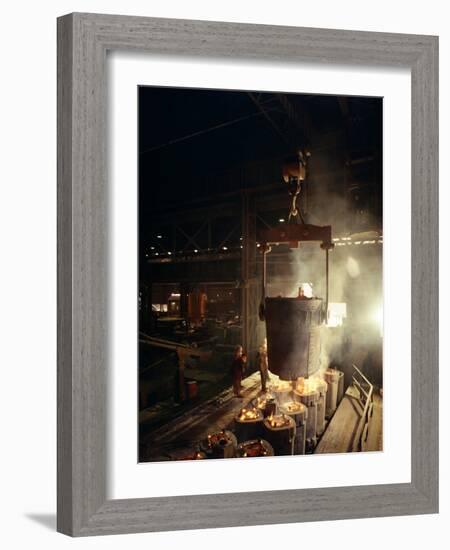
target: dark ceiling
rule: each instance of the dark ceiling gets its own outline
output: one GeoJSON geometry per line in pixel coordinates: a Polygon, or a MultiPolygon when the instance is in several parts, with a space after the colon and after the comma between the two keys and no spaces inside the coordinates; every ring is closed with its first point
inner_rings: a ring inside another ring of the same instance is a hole
{"type": "Polygon", "coordinates": [[[250,188],[261,188],[260,198],[265,196],[265,188],[282,186],[281,167],[284,158],[303,147],[310,151],[306,184],[311,223],[338,223],[350,212],[355,213],[355,228],[359,223],[358,219],[367,221],[359,225],[381,226],[382,210],[382,98],[226,91],[178,88],[139,87],[139,207],[141,236],[151,234],[150,224],[156,212],[184,210],[219,195],[228,195],[250,188]]]}
{"type": "MultiPolygon", "coordinates": [[[[338,154],[347,159],[381,155],[381,124],[382,102],[380,98],[343,97],[295,94],[259,94],[257,103],[254,99],[256,93],[177,88],[139,87],[139,168],[141,200],[175,201],[201,197],[203,192],[200,180],[217,177],[225,172],[256,161],[266,162],[290,153],[298,146],[307,145],[314,157],[315,148],[323,150],[323,137],[330,133],[341,136],[332,155],[338,154]],[[294,115],[290,117],[280,98],[286,99],[294,115]]],[[[241,182],[235,181],[236,190],[241,186],[241,182]]]]}

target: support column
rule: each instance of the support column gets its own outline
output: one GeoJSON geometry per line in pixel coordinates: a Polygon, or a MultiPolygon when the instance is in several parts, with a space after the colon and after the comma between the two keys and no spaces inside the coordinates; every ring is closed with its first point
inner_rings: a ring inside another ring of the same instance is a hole
{"type": "Polygon", "coordinates": [[[179,285],[180,297],[180,316],[185,319],[188,327],[189,324],[189,299],[190,285],[185,282],[179,285]]]}
{"type": "Polygon", "coordinates": [[[247,192],[243,190],[241,202],[241,223],[242,237],[241,264],[241,312],[242,334],[242,344],[249,357],[250,362],[254,364],[259,345],[261,345],[263,336],[262,325],[258,316],[260,297],[260,281],[257,275],[257,258],[256,225],[256,214],[253,196],[247,192]]]}

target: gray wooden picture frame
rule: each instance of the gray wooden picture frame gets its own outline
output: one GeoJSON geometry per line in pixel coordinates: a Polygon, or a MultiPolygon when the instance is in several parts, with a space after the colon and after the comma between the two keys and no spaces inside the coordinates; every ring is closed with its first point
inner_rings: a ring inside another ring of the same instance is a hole
{"type": "Polygon", "coordinates": [[[430,513],[438,512],[438,37],[364,32],[75,13],[58,18],[58,479],[57,530],[73,536],[237,526],[430,513]],[[397,484],[117,500],[107,500],[106,441],[106,397],[108,354],[108,272],[108,189],[106,149],[106,54],[108,50],[128,50],[161,54],[239,58],[261,60],[402,67],[412,70],[412,257],[412,423],[412,483],[397,484]]]}

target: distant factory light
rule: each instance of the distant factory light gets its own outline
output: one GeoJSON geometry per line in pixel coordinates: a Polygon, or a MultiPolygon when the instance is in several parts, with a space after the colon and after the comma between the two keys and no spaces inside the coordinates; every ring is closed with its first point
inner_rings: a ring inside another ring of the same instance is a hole
{"type": "Polygon", "coordinates": [[[157,237],[158,239],[162,239],[162,235],[158,234],[157,237]]]}
{"type": "Polygon", "coordinates": [[[172,255],[172,252],[169,251],[168,254],[169,256],[172,255]]]}
{"type": "Polygon", "coordinates": [[[198,250],[196,249],[195,248],[194,253],[198,253],[198,250]]]}
{"type": "Polygon", "coordinates": [[[150,250],[154,250],[155,248],[156,247],[152,246],[151,245],[150,250]]]}
{"type": "Polygon", "coordinates": [[[284,218],[280,218],[278,221],[281,223],[284,223],[285,221],[285,219],[284,218]]]}
{"type": "Polygon", "coordinates": [[[148,258],[149,255],[148,254],[144,254],[146,255],[144,256],[148,258]]]}
{"type": "Polygon", "coordinates": [[[156,256],[159,256],[159,253],[157,252],[153,254],[156,256]]]}
{"type": "Polygon", "coordinates": [[[356,245],[360,245],[361,243],[361,241],[355,241],[354,244],[356,245]]]}
{"type": "Polygon", "coordinates": [[[255,246],[260,247],[261,246],[260,243],[256,243],[258,244],[255,246]]]}
{"type": "Polygon", "coordinates": [[[342,241],[350,241],[351,239],[351,237],[342,237],[342,241]]]}
{"type": "Polygon", "coordinates": [[[336,242],[340,240],[340,238],[333,238],[333,242],[334,241],[336,242]]]}
{"type": "Polygon", "coordinates": [[[228,247],[224,246],[223,245],[222,250],[226,251],[227,249],[228,251],[228,247]]]}

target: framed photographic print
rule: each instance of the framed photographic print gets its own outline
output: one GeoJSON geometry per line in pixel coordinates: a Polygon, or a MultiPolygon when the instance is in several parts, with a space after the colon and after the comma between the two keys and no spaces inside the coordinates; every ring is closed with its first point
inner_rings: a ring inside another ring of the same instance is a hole
{"type": "Polygon", "coordinates": [[[58,531],[75,536],[428,513],[438,511],[438,409],[437,310],[438,44],[437,37],[71,13],[58,22],[58,531]]]}

